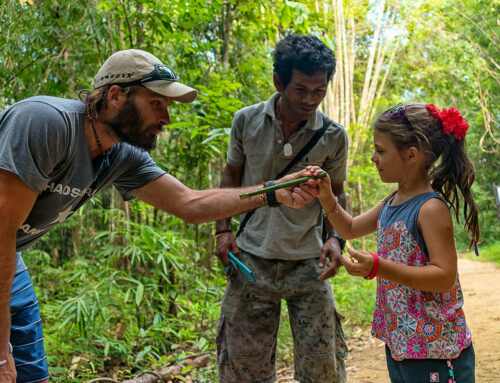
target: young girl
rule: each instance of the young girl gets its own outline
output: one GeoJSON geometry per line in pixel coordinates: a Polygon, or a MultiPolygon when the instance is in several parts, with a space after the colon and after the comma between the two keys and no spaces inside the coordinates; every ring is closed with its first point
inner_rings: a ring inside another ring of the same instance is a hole
{"type": "MultiPolygon", "coordinates": [[[[381,203],[367,212],[356,217],[350,216],[338,203],[331,189],[329,178],[320,182],[319,198],[329,220],[341,236],[346,239],[357,238],[377,230],[377,253],[350,250],[351,260],[342,256],[341,261],[351,275],[377,279],[377,292],[376,307],[373,317],[372,334],[386,343],[386,358],[391,381],[395,383],[421,383],[432,382],[465,383],[474,382],[475,359],[470,330],[467,326],[463,310],[463,297],[457,274],[457,260],[450,209],[459,217],[460,206],[459,193],[464,199],[465,226],[471,235],[473,245],[479,240],[478,213],[471,192],[471,186],[474,180],[474,170],[464,150],[464,137],[469,126],[456,109],[439,110],[435,105],[412,104],[392,108],[381,114],[375,123],[374,136],[375,151],[372,158],[383,182],[398,184],[398,189],[381,203]]],[[[310,174],[316,174],[321,169],[309,166],[310,174]]],[[[327,270],[321,278],[330,276],[327,270]]]]}

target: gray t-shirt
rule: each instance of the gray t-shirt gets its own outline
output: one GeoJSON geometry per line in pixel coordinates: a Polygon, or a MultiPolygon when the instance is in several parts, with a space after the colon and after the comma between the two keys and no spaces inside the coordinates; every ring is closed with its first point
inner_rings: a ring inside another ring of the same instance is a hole
{"type": "Polygon", "coordinates": [[[154,162],[147,152],[125,143],[116,144],[102,156],[92,160],[84,131],[84,105],[81,101],[44,96],[38,96],[20,101],[0,113],[0,168],[15,174],[30,188],[39,193],[38,197],[28,217],[17,233],[16,246],[18,250],[24,248],[49,230],[52,226],[65,220],[85,202],[103,188],[111,184],[117,188],[125,199],[130,199],[132,190],[139,188],[165,174],[154,162]]]}
{"type": "MultiPolygon", "coordinates": [[[[311,150],[291,171],[297,171],[309,165],[318,165],[328,172],[332,180],[342,183],[346,178],[346,167],[348,151],[348,139],[344,127],[325,119],[319,111],[302,127],[289,138],[288,144],[292,151],[291,154],[285,150],[286,143],[278,120],[275,115],[275,103],[279,95],[275,94],[270,100],[244,108],[236,113],[233,122],[227,160],[230,165],[243,167],[242,186],[255,185],[271,179],[284,169],[301,148],[305,146],[317,130],[321,128],[326,120],[329,126],[321,138],[311,150]]],[[[319,257],[322,244],[322,230],[321,205],[316,201],[302,209],[293,209],[283,206],[273,208],[267,207],[259,208],[248,222],[244,230],[237,239],[238,247],[252,254],[266,259],[299,260],[319,257]]]]}

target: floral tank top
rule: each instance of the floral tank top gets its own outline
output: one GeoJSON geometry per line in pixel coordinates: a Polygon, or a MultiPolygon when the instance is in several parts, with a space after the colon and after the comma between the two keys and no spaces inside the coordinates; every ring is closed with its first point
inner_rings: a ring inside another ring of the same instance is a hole
{"type": "MultiPolygon", "coordinates": [[[[471,344],[471,333],[466,324],[463,308],[463,296],[458,278],[450,291],[443,293],[438,293],[422,291],[381,278],[377,278],[377,289],[376,308],[373,315],[372,334],[376,337],[385,342],[394,360],[413,359],[454,359],[471,344]]],[[[418,215],[421,207],[428,199],[441,198],[437,192],[429,192],[414,197],[399,205],[390,205],[392,198],[388,199],[381,210],[377,225],[377,245],[378,255],[382,258],[412,266],[423,266],[429,264],[429,258],[426,246],[417,226],[418,215]]]]}

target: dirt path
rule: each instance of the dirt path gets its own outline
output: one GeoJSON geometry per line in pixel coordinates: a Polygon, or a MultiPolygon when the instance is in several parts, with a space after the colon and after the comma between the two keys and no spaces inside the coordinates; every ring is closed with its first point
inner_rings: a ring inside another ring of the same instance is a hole
{"type": "MultiPolygon", "coordinates": [[[[500,269],[493,264],[463,259],[459,259],[459,269],[461,285],[464,293],[466,318],[471,329],[476,356],[476,383],[500,383],[500,269]]],[[[368,330],[359,330],[348,340],[350,353],[347,363],[348,383],[389,383],[386,368],[383,343],[371,337],[368,330]]],[[[281,370],[279,383],[293,382],[291,370],[281,370]]]]}

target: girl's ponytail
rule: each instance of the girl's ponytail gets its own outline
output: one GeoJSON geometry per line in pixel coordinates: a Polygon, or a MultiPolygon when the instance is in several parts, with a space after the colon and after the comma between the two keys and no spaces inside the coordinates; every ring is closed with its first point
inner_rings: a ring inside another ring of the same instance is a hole
{"type": "Polygon", "coordinates": [[[475,178],[475,174],[473,166],[466,153],[463,139],[459,140],[452,135],[447,136],[448,145],[443,146],[440,163],[431,170],[430,174],[433,189],[440,193],[454,210],[457,221],[460,221],[460,201],[459,194],[461,194],[464,201],[463,208],[464,222],[466,230],[470,233],[471,239],[471,245],[476,245],[480,238],[478,219],[478,210],[472,195],[471,188],[475,178]]]}
{"type": "Polygon", "coordinates": [[[474,245],[477,253],[477,244],[480,238],[478,219],[478,210],[471,192],[471,188],[475,178],[475,174],[473,166],[466,153],[465,148],[464,139],[469,126],[458,110],[454,108],[439,110],[439,108],[432,104],[427,104],[426,109],[439,123],[443,137],[447,142],[441,149],[441,161],[437,166],[433,168],[430,174],[432,181],[432,186],[436,191],[440,192],[450,205],[455,212],[455,217],[459,222],[460,210],[460,206],[459,191],[462,195],[464,200],[463,212],[465,221],[465,227],[471,236],[471,245],[474,245]]]}

